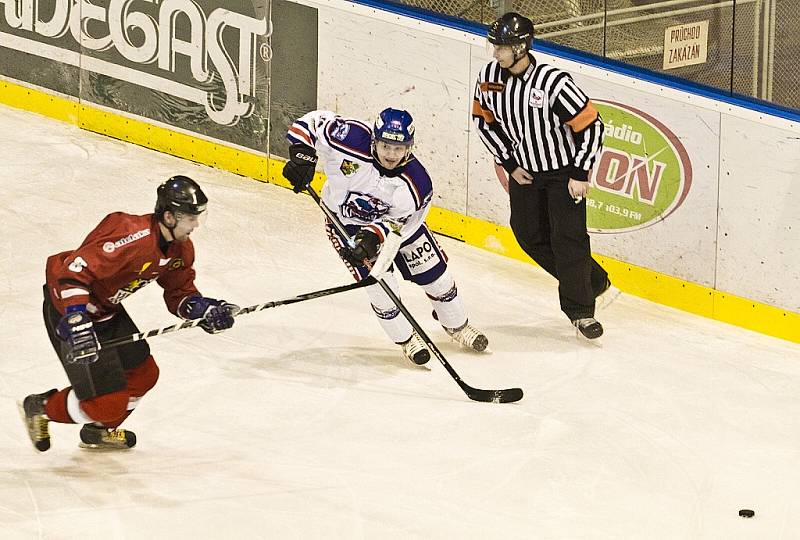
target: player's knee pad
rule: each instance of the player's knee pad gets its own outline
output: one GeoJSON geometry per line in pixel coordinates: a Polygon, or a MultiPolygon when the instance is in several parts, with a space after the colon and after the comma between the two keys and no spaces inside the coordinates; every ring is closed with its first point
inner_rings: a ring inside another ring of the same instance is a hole
{"type": "Polygon", "coordinates": [[[129,397],[127,390],[122,390],[80,401],[80,407],[84,413],[94,421],[102,423],[108,423],[113,422],[127,413],[129,397]]]}
{"type": "Polygon", "coordinates": [[[158,380],[160,371],[152,356],[148,356],[144,362],[135,368],[125,372],[127,384],[127,391],[131,397],[140,397],[154,387],[158,380]]]}

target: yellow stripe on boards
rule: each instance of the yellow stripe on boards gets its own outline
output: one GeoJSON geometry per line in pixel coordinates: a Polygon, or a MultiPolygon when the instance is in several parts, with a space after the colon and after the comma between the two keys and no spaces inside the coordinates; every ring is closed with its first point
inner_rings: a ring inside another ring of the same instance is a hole
{"type": "Polygon", "coordinates": [[[256,179],[265,179],[267,174],[268,158],[264,156],[229,147],[223,144],[208,141],[139,120],[130,118],[81,103],[79,117],[79,126],[87,130],[102,134],[206,165],[256,179]]]}
{"type": "Polygon", "coordinates": [[[5,81],[0,80],[0,103],[16,108],[32,112],[71,124],[77,124],[78,106],[77,100],[72,100],[68,98],[50,94],[5,81]]]}
{"type": "MultiPolygon", "coordinates": [[[[130,118],[67,98],[0,80],[0,103],[80,126],[85,129],[200,163],[285,187],[291,186],[282,176],[283,160],[269,158],[200,139],[140,120],[130,118]]],[[[607,257],[594,255],[609,273],[614,284],[622,291],[651,301],[790,341],[800,344],[800,314],[699,285],[607,257]]],[[[431,229],[486,250],[532,264],[531,260],[519,247],[509,227],[498,225],[440,208],[432,208],[428,220],[431,229]]],[[[319,192],[324,182],[324,175],[317,173],[312,184],[319,192]]]]}
{"type": "MultiPolygon", "coordinates": [[[[779,338],[800,343],[800,314],[723,292],[611,258],[595,254],[595,258],[608,272],[615,286],[626,293],[661,304],[779,338]]],[[[519,247],[509,227],[501,226],[478,219],[467,217],[445,209],[433,208],[427,221],[432,230],[464,241],[472,245],[531,264],[536,265],[519,247]]]]}

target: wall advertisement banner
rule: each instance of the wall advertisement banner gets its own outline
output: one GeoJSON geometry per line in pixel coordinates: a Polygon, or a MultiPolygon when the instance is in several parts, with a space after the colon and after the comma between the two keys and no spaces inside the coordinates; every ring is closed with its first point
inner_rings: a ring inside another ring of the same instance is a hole
{"type": "Polygon", "coordinates": [[[587,199],[587,216],[589,231],[597,233],[618,233],[635,231],[665,220],[678,209],[688,196],[692,182],[692,165],[687,151],[676,135],[663,123],[651,115],[628,105],[607,101],[593,100],[605,122],[604,149],[592,172],[593,189],[587,199]]]}
{"type": "Polygon", "coordinates": [[[256,5],[240,0],[222,3],[217,0],[172,0],[158,3],[145,0],[95,0],[92,4],[82,0],[0,0],[4,7],[0,14],[0,72],[7,76],[79,97],[83,100],[143,117],[258,151],[266,151],[271,28],[268,3],[256,5]],[[80,84],[61,88],[58,79],[63,70],[62,66],[69,66],[68,71],[74,80],[74,68],[80,71],[80,84]],[[25,69],[30,58],[36,59],[37,70],[25,69]]]}

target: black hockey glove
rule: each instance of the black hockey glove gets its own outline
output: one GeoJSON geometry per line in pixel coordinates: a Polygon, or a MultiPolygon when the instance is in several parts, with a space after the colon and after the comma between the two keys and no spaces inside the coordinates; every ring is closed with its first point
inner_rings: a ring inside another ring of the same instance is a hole
{"type": "Polygon", "coordinates": [[[365,259],[371,263],[375,261],[381,246],[381,242],[379,238],[375,233],[368,229],[360,229],[354,237],[354,248],[344,248],[341,253],[342,257],[354,266],[365,266],[365,259]]]}
{"type": "Polygon", "coordinates": [[[192,296],[183,301],[179,308],[179,314],[182,318],[193,320],[198,319],[202,319],[199,325],[205,332],[213,334],[221,332],[232,327],[234,323],[234,315],[240,310],[239,306],[229,303],[225,301],[201,296],[192,296]]]}
{"type": "Polygon", "coordinates": [[[69,364],[90,364],[98,361],[100,345],[93,324],[86,311],[79,310],[65,313],[55,330],[58,337],[65,341],[68,349],[65,360],[69,364]]]}
{"type": "Polygon", "coordinates": [[[314,148],[304,144],[292,144],[289,149],[289,156],[290,160],[286,163],[283,169],[283,176],[292,184],[294,193],[299,193],[307,188],[314,176],[315,166],[318,160],[316,151],[314,148]]]}

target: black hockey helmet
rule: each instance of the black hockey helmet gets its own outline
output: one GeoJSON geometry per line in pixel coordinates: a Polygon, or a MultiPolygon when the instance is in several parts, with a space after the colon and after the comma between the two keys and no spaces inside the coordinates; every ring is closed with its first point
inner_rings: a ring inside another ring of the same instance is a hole
{"type": "Polygon", "coordinates": [[[514,12],[508,12],[503,15],[492,23],[489,28],[487,37],[489,42],[495,45],[507,45],[511,46],[525,44],[527,50],[530,48],[534,34],[534,26],[532,20],[514,12]]]}
{"type": "Polygon", "coordinates": [[[165,211],[180,212],[197,215],[205,211],[208,199],[200,187],[195,181],[188,177],[183,175],[177,175],[168,179],[157,188],[157,200],[155,208],[155,213],[161,221],[165,211]]]}

